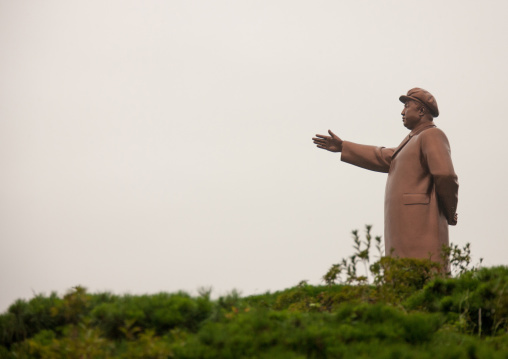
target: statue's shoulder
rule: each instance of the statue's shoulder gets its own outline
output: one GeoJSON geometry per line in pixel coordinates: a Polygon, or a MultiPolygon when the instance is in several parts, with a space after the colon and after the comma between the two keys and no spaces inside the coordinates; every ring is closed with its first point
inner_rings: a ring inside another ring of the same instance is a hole
{"type": "Polygon", "coordinates": [[[436,127],[431,127],[425,130],[420,134],[422,138],[429,137],[442,137],[446,138],[446,134],[440,128],[436,127]]]}
{"type": "Polygon", "coordinates": [[[440,144],[445,144],[449,145],[449,141],[445,133],[440,129],[436,127],[432,127],[420,133],[420,138],[422,145],[427,146],[425,145],[440,144]]]}

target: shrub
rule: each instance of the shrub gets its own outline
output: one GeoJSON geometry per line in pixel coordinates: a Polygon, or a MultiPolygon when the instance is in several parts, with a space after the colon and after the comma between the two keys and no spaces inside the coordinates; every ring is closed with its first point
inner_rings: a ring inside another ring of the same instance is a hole
{"type": "Polygon", "coordinates": [[[54,309],[62,300],[53,292],[48,298],[41,295],[37,295],[29,301],[22,300],[18,300],[9,307],[7,313],[0,315],[0,345],[8,347],[15,342],[23,340],[32,336],[38,332],[45,329],[54,330],[65,323],[65,318],[54,314],[54,309]]]}
{"type": "Polygon", "coordinates": [[[327,285],[313,286],[304,281],[291,289],[243,298],[235,290],[215,301],[210,301],[210,290],[202,290],[197,298],[183,292],[136,296],[130,295],[118,296],[108,293],[90,294],[82,287],[76,287],[61,298],[54,293],[47,297],[40,295],[29,301],[17,300],[5,314],[0,315],[0,358],[252,358],[432,358],[436,357],[463,358],[505,358],[508,347],[508,267],[472,268],[469,244],[462,249],[454,245],[444,252],[448,259],[437,262],[427,260],[381,257],[370,265],[372,243],[381,255],[381,238],[370,235],[371,227],[367,226],[364,240],[360,239],[357,231],[353,231],[355,254],[334,265],[324,277],[327,285]]]}
{"type": "Polygon", "coordinates": [[[127,325],[132,326],[134,322],[140,330],[153,329],[158,335],[176,327],[180,327],[195,331],[204,320],[210,315],[212,308],[212,304],[207,296],[202,296],[195,299],[191,298],[188,294],[180,292],[175,294],[160,293],[153,295],[132,296],[127,295],[114,301],[98,304],[91,312],[92,323],[97,326],[109,337],[113,339],[118,339],[125,336],[122,330],[127,325]]]}
{"type": "Polygon", "coordinates": [[[420,292],[416,293],[406,301],[406,308],[413,310],[422,310],[432,312],[440,312],[446,315],[448,322],[462,331],[473,333],[493,335],[497,333],[508,329],[508,267],[483,268],[474,272],[468,272],[457,278],[442,278],[432,281],[420,292]]]}

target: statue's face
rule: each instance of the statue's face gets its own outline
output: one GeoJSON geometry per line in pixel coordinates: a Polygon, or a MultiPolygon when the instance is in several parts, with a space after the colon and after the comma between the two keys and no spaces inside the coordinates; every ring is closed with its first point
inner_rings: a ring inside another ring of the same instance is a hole
{"type": "Polygon", "coordinates": [[[407,101],[404,105],[404,107],[401,113],[404,126],[410,130],[414,129],[421,121],[420,110],[419,111],[420,105],[413,101],[407,101]]]}

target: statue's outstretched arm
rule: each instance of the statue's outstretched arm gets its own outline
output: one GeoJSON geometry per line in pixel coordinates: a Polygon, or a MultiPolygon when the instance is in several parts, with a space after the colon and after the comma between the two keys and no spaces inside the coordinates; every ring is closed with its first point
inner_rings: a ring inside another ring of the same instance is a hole
{"type": "Polygon", "coordinates": [[[342,150],[341,161],[352,164],[359,167],[378,172],[387,173],[389,172],[392,156],[396,148],[390,148],[358,144],[347,141],[343,141],[343,146],[342,150]]]}
{"type": "Polygon", "coordinates": [[[317,134],[313,139],[314,144],[319,148],[334,152],[342,152],[341,160],[348,163],[370,170],[380,172],[388,172],[391,161],[391,157],[394,152],[394,148],[390,148],[362,145],[356,144],[348,141],[344,141],[341,139],[330,130],[328,130],[329,136],[317,134]]]}

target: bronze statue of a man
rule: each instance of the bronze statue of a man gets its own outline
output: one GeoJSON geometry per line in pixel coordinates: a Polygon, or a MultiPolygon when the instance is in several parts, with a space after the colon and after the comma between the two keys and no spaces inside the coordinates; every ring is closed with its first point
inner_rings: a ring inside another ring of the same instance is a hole
{"type": "Polygon", "coordinates": [[[342,161],[373,171],[388,173],[385,195],[385,221],[384,225],[385,253],[401,257],[418,258],[430,258],[439,262],[442,245],[448,245],[448,225],[457,225],[458,181],[452,163],[449,142],[444,132],[437,128],[433,120],[439,113],[436,99],[427,91],[420,88],[414,88],[399,98],[404,105],[401,115],[404,126],[411,131],[398,147],[390,148],[362,145],[342,140],[329,130],[330,136],[317,135],[313,140],[317,147],[334,152],[342,152],[341,157],[342,161]]]}

